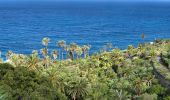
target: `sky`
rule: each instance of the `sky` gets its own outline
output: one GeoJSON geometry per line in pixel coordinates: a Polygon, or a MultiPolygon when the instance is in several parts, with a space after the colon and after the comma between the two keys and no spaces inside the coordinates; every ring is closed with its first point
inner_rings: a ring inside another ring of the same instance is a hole
{"type": "MultiPolygon", "coordinates": [[[[123,1],[128,2],[133,1],[138,2],[139,1],[139,2],[143,1],[148,2],[146,1],[151,2],[151,1],[154,2],[166,1],[170,1],[170,0],[31,0],[32,1],[77,1],[81,2],[88,1],[97,1],[99,2],[104,1],[105,2],[110,1],[108,2],[113,1],[113,2],[116,1],[116,2],[119,1],[123,1]]],[[[4,2],[9,1],[13,2],[12,1],[14,2],[17,1],[31,1],[29,0],[0,0],[0,1],[4,2]]]]}

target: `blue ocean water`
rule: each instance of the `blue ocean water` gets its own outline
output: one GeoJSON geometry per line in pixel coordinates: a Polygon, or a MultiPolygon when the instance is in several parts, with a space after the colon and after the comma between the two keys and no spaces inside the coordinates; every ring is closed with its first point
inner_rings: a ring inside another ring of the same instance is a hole
{"type": "Polygon", "coordinates": [[[38,50],[42,48],[41,41],[42,37],[48,37],[52,39],[49,45],[49,48],[53,49],[57,48],[55,43],[59,40],[64,40],[68,42],[66,43],[75,42],[80,45],[87,44],[92,45],[91,52],[99,51],[106,43],[112,43],[113,45],[122,49],[126,48],[130,44],[136,46],[143,41],[141,38],[141,34],[144,33],[145,35],[145,39],[144,41],[148,42],[158,38],[170,38],[170,3],[147,3],[129,3],[99,2],[71,2],[39,3],[34,3],[27,4],[14,2],[16,3],[0,3],[0,49],[3,53],[4,56],[8,49],[18,53],[30,54],[32,50],[38,50]]]}

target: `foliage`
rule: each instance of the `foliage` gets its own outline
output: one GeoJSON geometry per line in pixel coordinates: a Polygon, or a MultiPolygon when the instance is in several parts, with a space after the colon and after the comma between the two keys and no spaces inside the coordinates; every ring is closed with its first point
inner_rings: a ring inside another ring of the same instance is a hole
{"type": "Polygon", "coordinates": [[[100,53],[89,56],[89,51],[91,46],[87,45],[80,46],[75,43],[69,43],[69,44],[62,40],[57,42],[57,46],[59,49],[52,50],[52,51],[48,49],[48,45],[50,42],[50,38],[44,38],[42,41],[43,48],[39,51],[33,51],[31,55],[16,54],[11,51],[7,53],[8,62],[0,64],[0,100],[114,100],[135,100],[151,100],[162,99],[169,100],[168,93],[168,88],[162,86],[153,72],[157,71],[160,74],[166,78],[170,73],[168,69],[161,66],[162,64],[157,59],[162,53],[162,58],[166,58],[169,59],[169,48],[170,40],[162,40],[156,41],[152,44],[147,43],[141,44],[136,48],[131,45],[125,50],[123,51],[117,48],[109,51],[112,47],[111,48],[111,44],[107,44],[107,48],[105,52],[100,53]]]}

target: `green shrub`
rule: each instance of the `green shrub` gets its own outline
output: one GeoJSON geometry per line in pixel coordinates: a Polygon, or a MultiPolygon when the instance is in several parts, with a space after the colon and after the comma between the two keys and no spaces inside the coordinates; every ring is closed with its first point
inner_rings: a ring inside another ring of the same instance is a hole
{"type": "Polygon", "coordinates": [[[154,93],[159,95],[163,95],[166,91],[166,89],[159,84],[155,84],[157,85],[152,85],[150,89],[148,91],[149,93],[154,94],[154,93]]]}
{"type": "Polygon", "coordinates": [[[8,71],[13,71],[14,69],[15,68],[11,65],[7,63],[4,63],[0,64],[0,81],[8,71]]]}
{"type": "Polygon", "coordinates": [[[163,99],[166,100],[170,100],[170,96],[167,96],[163,99]]]}
{"type": "MultiPolygon", "coordinates": [[[[62,100],[66,99],[66,96],[58,91],[58,90],[51,87],[51,84],[48,78],[46,77],[42,77],[35,72],[35,71],[27,69],[28,68],[22,67],[17,67],[12,71],[7,71],[5,76],[3,77],[3,81],[0,82],[0,86],[3,87],[4,90],[12,90],[13,91],[8,91],[8,94],[12,97],[9,97],[14,99],[12,100],[26,100],[30,99],[37,100],[44,99],[49,100],[53,100],[58,99],[62,100]]],[[[4,91],[3,94],[3,95],[7,94],[7,91],[4,91]]]]}
{"type": "Polygon", "coordinates": [[[144,93],[146,94],[141,95],[138,100],[157,100],[157,95],[155,94],[150,94],[144,93]]]}

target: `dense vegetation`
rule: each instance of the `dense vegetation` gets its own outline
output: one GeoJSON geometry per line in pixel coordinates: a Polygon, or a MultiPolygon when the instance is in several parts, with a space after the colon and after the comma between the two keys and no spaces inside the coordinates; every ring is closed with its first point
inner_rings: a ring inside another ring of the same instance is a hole
{"type": "Polygon", "coordinates": [[[0,68],[0,100],[170,100],[170,92],[167,86],[161,83],[160,81],[167,81],[170,83],[170,40],[157,40],[153,43],[149,43],[141,44],[136,48],[130,45],[127,49],[123,51],[117,48],[111,50],[111,46],[109,43],[100,53],[89,56],[88,53],[90,46],[89,45],[79,46],[74,43],[67,45],[65,41],[58,41],[57,46],[61,48],[58,50],[54,50],[49,54],[48,48],[49,38],[44,38],[42,41],[44,48],[39,51],[41,51],[41,55],[35,50],[29,55],[16,54],[11,51],[7,53],[8,62],[1,61],[0,68]],[[155,73],[161,74],[166,80],[162,80],[158,77],[155,77],[155,73]]]}

